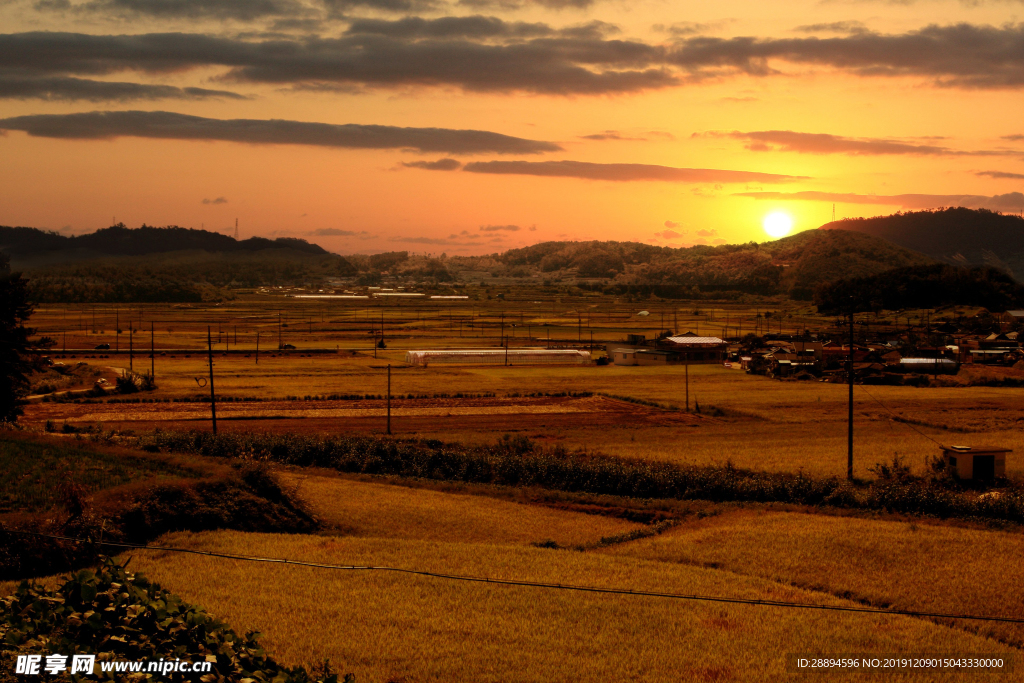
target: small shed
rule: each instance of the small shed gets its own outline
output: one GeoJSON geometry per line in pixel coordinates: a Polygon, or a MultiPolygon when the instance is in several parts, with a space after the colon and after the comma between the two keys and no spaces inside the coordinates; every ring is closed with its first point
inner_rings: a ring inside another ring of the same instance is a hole
{"type": "Polygon", "coordinates": [[[612,360],[615,365],[620,365],[633,366],[638,364],[636,358],[636,349],[630,348],[616,348],[611,353],[612,360]]]}
{"type": "Polygon", "coordinates": [[[974,448],[967,446],[957,446],[941,447],[947,471],[961,479],[982,479],[989,480],[1005,476],[1006,455],[1013,449],[999,448],[974,448]]]}

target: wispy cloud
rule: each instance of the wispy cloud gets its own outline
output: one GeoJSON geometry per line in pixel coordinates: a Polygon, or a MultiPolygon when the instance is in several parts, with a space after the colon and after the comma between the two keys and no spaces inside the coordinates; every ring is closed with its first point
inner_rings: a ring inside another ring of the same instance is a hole
{"type": "Polygon", "coordinates": [[[434,161],[423,161],[401,162],[401,166],[409,168],[415,168],[427,170],[448,171],[458,170],[463,165],[459,161],[449,158],[445,158],[434,161]]]}
{"type": "Polygon", "coordinates": [[[910,209],[923,209],[956,206],[962,206],[967,208],[1018,211],[1024,209],[1024,194],[1017,192],[991,196],[966,194],[958,195],[917,194],[880,195],[811,191],[790,193],[778,192],[751,192],[737,193],[733,196],[749,197],[758,200],[774,200],[821,201],[854,204],[866,204],[892,206],[910,209]]]}
{"type": "Polygon", "coordinates": [[[205,198],[202,200],[202,204],[207,205],[219,205],[228,203],[228,200],[224,197],[218,197],[213,199],[205,198]]]}
{"type": "Polygon", "coordinates": [[[1024,179],[1024,174],[1019,173],[996,171],[983,171],[975,173],[978,176],[988,177],[996,179],[1024,179]]]}
{"type": "Polygon", "coordinates": [[[971,156],[1021,156],[1024,152],[1017,150],[958,150],[938,145],[924,145],[900,140],[864,137],[858,138],[820,133],[808,133],[785,130],[747,131],[711,131],[704,133],[696,133],[691,137],[710,137],[743,140],[747,149],[754,151],[785,151],[815,154],[841,154],[858,156],[873,155],[971,156]]]}
{"type": "Polygon", "coordinates": [[[356,236],[369,234],[365,231],[353,231],[334,228],[322,228],[311,231],[309,234],[315,236],[356,236]]]}
{"type": "Polygon", "coordinates": [[[538,153],[561,149],[553,143],[523,139],[486,131],[433,128],[405,128],[390,126],[351,124],[342,125],[284,120],[215,119],[161,111],[113,111],[68,114],[32,115],[0,119],[0,129],[26,131],[29,135],[41,137],[83,139],[110,139],[125,136],[185,140],[216,140],[260,144],[287,144],[366,149],[387,149],[404,148],[427,152],[446,152],[460,154],[496,153],[538,153]]]}
{"type": "Polygon", "coordinates": [[[515,232],[521,229],[518,225],[487,225],[478,227],[481,232],[515,232]]]}
{"type": "Polygon", "coordinates": [[[507,161],[473,162],[466,165],[464,171],[474,173],[522,175],[552,177],[562,177],[623,182],[634,181],[657,181],[687,183],[719,182],[730,183],[746,182],[781,183],[806,178],[797,176],[734,170],[679,168],[655,165],[626,163],[596,163],[564,160],[543,162],[507,161]]]}

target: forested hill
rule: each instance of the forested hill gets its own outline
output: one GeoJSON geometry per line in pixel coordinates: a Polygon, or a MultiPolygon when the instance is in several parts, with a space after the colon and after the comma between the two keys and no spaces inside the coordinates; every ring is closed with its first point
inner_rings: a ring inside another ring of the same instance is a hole
{"type": "Polygon", "coordinates": [[[272,240],[258,237],[237,241],[230,237],[213,232],[176,227],[128,229],[121,224],[89,234],[70,237],[31,228],[0,227],[0,251],[10,254],[13,268],[26,272],[32,297],[40,303],[59,303],[194,302],[221,298],[229,288],[321,283],[328,279],[353,276],[358,270],[346,259],[300,239],[282,238],[272,240]]]}
{"type": "Polygon", "coordinates": [[[935,262],[928,257],[877,238],[855,232],[810,230],[772,242],[680,248],[659,247],[633,242],[547,242],[506,252],[496,257],[513,274],[528,270],[557,274],[575,274],[577,278],[608,279],[607,287],[649,290],[673,296],[728,290],[760,294],[783,294],[807,300],[819,285],[844,277],[874,275],[893,268],[923,265],[935,262]]]}
{"type": "Polygon", "coordinates": [[[68,236],[33,228],[0,226],[0,249],[8,254],[16,261],[46,260],[67,261],[93,257],[116,256],[137,256],[182,251],[204,251],[214,253],[248,253],[274,249],[289,249],[308,254],[322,255],[329,253],[319,246],[297,238],[280,238],[273,240],[257,237],[237,241],[231,237],[214,232],[174,226],[162,227],[143,226],[132,230],[121,223],[89,234],[68,236]]]}
{"type": "Polygon", "coordinates": [[[1024,280],[1024,217],[996,213],[985,209],[975,210],[958,207],[929,211],[910,212],[870,218],[845,219],[821,226],[824,230],[837,229],[864,233],[928,255],[940,261],[959,266],[992,266],[1006,271],[1018,279],[1024,280]]]}

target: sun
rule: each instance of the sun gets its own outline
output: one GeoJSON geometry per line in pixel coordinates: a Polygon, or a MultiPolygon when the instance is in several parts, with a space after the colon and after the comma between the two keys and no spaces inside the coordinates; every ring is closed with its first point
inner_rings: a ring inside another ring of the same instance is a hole
{"type": "Polygon", "coordinates": [[[784,237],[789,234],[792,229],[793,223],[792,217],[782,211],[777,211],[766,215],[763,221],[763,228],[768,235],[776,239],[784,237]]]}

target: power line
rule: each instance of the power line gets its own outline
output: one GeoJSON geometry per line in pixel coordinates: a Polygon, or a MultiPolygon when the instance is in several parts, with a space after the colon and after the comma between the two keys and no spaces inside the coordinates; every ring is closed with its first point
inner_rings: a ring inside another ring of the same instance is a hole
{"type": "Polygon", "coordinates": [[[885,410],[895,417],[895,421],[908,427],[930,441],[941,447],[944,446],[940,442],[919,430],[911,423],[901,416],[891,410],[869,392],[862,386],[862,390],[885,410]]]}
{"type": "Polygon", "coordinates": [[[459,575],[396,567],[365,565],[341,565],[309,562],[279,558],[271,558],[204,551],[170,547],[109,542],[15,530],[8,530],[14,533],[39,537],[118,548],[174,552],[241,561],[290,565],[335,570],[391,572],[447,580],[598,593],[676,599],[682,600],[846,612],[853,612],[941,619],[957,619],[1024,624],[1024,618],[942,613],[905,610],[896,610],[856,606],[841,606],[781,601],[650,591],[507,579],[500,579],[469,575],[459,575]]]}

